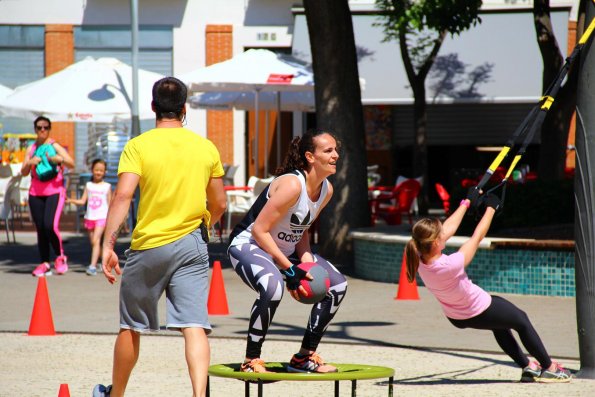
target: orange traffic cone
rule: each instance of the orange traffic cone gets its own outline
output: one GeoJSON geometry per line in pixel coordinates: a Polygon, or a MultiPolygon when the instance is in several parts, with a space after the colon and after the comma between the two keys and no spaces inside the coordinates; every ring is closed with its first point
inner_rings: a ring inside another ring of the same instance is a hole
{"type": "Polygon", "coordinates": [[[208,300],[208,315],[228,315],[229,313],[228,305],[226,295],[220,261],[214,261],[209,293],[208,300]]]}
{"type": "Polygon", "coordinates": [[[59,390],[59,392],[58,397],[70,397],[69,387],[68,384],[61,384],[59,390]]]}
{"type": "Polygon", "coordinates": [[[56,335],[54,327],[51,308],[49,298],[46,279],[45,277],[39,277],[38,282],[33,309],[29,328],[28,335],[33,336],[51,336],[56,335]]]}
{"type": "Polygon", "coordinates": [[[397,296],[393,299],[406,300],[420,300],[418,292],[416,280],[414,278],[413,282],[409,282],[407,278],[406,259],[406,253],[404,250],[403,257],[401,267],[400,279],[399,279],[397,296]]]}

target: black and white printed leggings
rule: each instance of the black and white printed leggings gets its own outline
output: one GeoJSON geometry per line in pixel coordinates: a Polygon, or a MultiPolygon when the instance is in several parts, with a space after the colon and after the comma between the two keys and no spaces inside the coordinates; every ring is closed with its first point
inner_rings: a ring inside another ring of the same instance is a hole
{"type": "MultiPolygon", "coordinates": [[[[235,271],[248,286],[259,294],[253,305],[250,316],[246,353],[246,358],[260,358],[261,348],[277,308],[283,296],[285,288],[283,276],[270,255],[256,245],[248,244],[230,247],[228,253],[235,271]]],[[[337,311],[346,293],[347,287],[346,278],[330,263],[318,255],[314,255],[314,261],[328,272],[330,281],[329,291],[323,300],[313,305],[302,342],[302,348],[315,351],[330,322],[337,311]]]]}
{"type": "Polygon", "coordinates": [[[489,307],[482,313],[472,318],[463,320],[449,319],[452,324],[459,328],[470,328],[488,330],[492,331],[498,344],[503,350],[508,355],[512,358],[519,367],[523,368],[528,365],[529,361],[512,334],[511,329],[517,332],[522,343],[530,354],[538,361],[543,368],[548,368],[551,364],[551,359],[546,350],[539,336],[530,321],[526,313],[507,300],[499,296],[492,296],[492,301],[489,307]]]}

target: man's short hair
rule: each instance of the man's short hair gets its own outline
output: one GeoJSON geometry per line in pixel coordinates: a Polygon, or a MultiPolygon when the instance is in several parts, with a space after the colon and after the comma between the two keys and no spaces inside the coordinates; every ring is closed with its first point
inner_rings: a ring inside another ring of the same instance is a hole
{"type": "Polygon", "coordinates": [[[152,91],[152,103],[154,107],[157,119],[172,118],[182,119],[182,111],[187,99],[187,86],[181,81],[174,77],[166,77],[157,81],[154,85],[152,91]]]}

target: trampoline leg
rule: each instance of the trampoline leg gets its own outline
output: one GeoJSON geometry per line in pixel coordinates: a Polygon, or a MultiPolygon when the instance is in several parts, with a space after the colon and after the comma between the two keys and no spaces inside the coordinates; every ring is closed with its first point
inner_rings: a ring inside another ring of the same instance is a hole
{"type": "Polygon", "coordinates": [[[262,397],[263,395],[263,384],[262,380],[259,379],[258,384],[258,397],[262,397]]]}
{"type": "Polygon", "coordinates": [[[337,380],[335,380],[335,388],[334,397],[339,397],[339,381],[337,380]]]}
{"type": "Polygon", "coordinates": [[[352,397],[356,397],[357,389],[357,380],[352,380],[352,391],[351,395],[352,397]]]}
{"type": "Polygon", "coordinates": [[[245,382],[245,397],[250,397],[250,382],[246,381],[245,382]]]}
{"type": "Polygon", "coordinates": [[[208,375],[207,377],[206,393],[206,397],[210,397],[210,378],[208,375]]]}
{"type": "Polygon", "coordinates": [[[389,377],[388,392],[388,397],[393,397],[393,381],[394,381],[393,377],[389,377]]]}

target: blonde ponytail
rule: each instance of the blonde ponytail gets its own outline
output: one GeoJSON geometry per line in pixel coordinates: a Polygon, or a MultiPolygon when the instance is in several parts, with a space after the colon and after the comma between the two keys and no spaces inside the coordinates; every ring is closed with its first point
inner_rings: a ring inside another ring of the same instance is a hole
{"type": "Polygon", "coordinates": [[[411,238],[407,243],[405,249],[406,260],[407,278],[410,283],[414,281],[416,276],[419,265],[419,254],[415,246],[415,242],[411,238]]]}
{"type": "Polygon", "coordinates": [[[429,254],[432,248],[432,244],[439,237],[442,227],[440,220],[436,218],[424,218],[415,223],[412,229],[412,238],[408,242],[405,249],[406,255],[407,277],[409,282],[413,282],[419,267],[420,259],[421,256],[429,254]]]}

